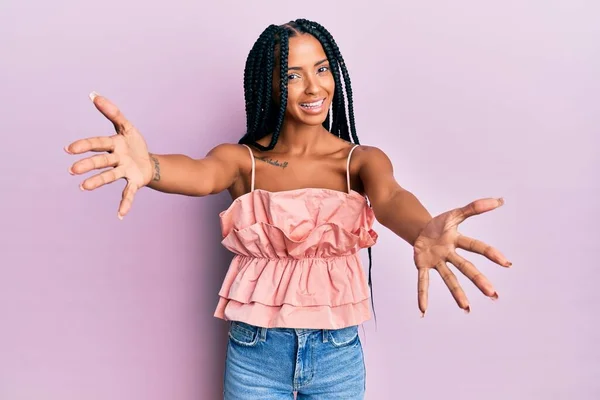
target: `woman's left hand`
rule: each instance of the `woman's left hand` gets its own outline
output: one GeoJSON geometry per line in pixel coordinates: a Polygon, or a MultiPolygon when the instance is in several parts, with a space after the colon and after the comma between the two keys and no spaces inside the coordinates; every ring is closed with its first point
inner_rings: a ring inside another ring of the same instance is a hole
{"type": "Polygon", "coordinates": [[[473,202],[464,207],[458,208],[439,215],[432,219],[425,227],[416,240],[414,246],[414,259],[418,272],[418,305],[423,317],[428,305],[429,270],[434,269],[438,272],[451,292],[459,307],[466,312],[470,312],[469,302],[456,277],[446,263],[451,263],[466,276],[487,296],[495,300],[498,296],[497,292],[485,276],[475,268],[473,264],[456,253],[457,248],[480,254],[503,267],[508,267],[512,265],[498,250],[478,240],[461,235],[457,229],[459,224],[469,217],[487,212],[496,209],[504,204],[504,199],[481,199],[473,202]]]}

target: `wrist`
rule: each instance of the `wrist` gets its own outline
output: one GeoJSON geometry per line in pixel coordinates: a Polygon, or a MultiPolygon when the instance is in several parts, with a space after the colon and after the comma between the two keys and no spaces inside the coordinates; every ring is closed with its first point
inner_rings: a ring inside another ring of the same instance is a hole
{"type": "Polygon", "coordinates": [[[155,183],[161,180],[161,176],[160,163],[156,155],[149,153],[150,173],[148,184],[155,183]]]}

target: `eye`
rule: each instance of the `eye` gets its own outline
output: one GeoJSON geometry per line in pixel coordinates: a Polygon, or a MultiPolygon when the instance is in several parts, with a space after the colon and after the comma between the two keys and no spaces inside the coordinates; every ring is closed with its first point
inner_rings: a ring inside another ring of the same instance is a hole
{"type": "Polygon", "coordinates": [[[298,76],[300,75],[294,74],[289,74],[288,76],[288,80],[293,80],[300,77],[298,76]]]}
{"type": "Polygon", "coordinates": [[[318,73],[321,73],[329,71],[329,67],[327,66],[323,66],[318,69],[318,73]]]}

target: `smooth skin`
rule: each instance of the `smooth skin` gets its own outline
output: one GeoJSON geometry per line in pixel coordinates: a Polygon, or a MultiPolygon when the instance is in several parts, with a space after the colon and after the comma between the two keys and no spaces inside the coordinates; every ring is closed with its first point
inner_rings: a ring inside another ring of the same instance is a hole
{"type": "MultiPolygon", "coordinates": [[[[433,269],[439,273],[460,308],[469,313],[469,302],[455,275],[447,264],[452,264],[489,298],[497,299],[498,295],[491,282],[470,262],[457,254],[456,250],[461,249],[482,255],[502,267],[510,267],[511,263],[494,247],[459,233],[458,226],[468,218],[496,209],[504,204],[503,199],[490,198],[478,199],[464,206],[443,213],[433,218],[413,194],[400,186],[394,177],[392,163],[383,151],[375,147],[361,145],[354,151],[350,168],[352,190],[367,195],[378,221],[414,247],[414,264],[418,271],[418,305],[423,317],[428,307],[429,272],[433,269]]],[[[96,108],[115,126],[116,135],[85,138],[72,143],[64,149],[70,154],[101,153],[76,161],[68,171],[75,176],[98,170],[103,171],[84,180],[80,187],[87,192],[123,178],[127,181],[118,210],[118,217],[122,218],[130,212],[136,193],[145,186],[161,192],[201,197],[228,190],[233,200],[250,190],[251,162],[246,148],[238,144],[222,144],[215,147],[202,159],[193,159],[182,154],[160,155],[150,153],[142,135],[113,102],[93,92],[90,96],[96,108]]],[[[304,34],[289,39],[288,103],[282,131],[274,149],[266,153],[253,149],[256,160],[256,187],[268,191],[279,191],[310,187],[346,191],[345,163],[351,144],[331,134],[322,127],[336,87],[322,45],[314,37],[304,34]],[[324,99],[321,110],[302,106],[324,99]]],[[[277,71],[274,75],[273,97],[276,102],[279,98],[279,79],[277,71]]],[[[267,147],[271,139],[270,134],[258,142],[267,147]]]]}

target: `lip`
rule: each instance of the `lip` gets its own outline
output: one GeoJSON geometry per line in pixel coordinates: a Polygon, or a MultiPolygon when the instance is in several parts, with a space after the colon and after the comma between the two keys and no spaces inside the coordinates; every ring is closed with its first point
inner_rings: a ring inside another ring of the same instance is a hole
{"type": "Polygon", "coordinates": [[[325,102],[327,98],[326,97],[319,100],[308,102],[303,102],[299,104],[301,110],[305,113],[313,115],[319,114],[324,110],[325,106],[325,102]],[[310,107],[310,108],[302,106],[302,104],[307,104],[316,103],[318,102],[321,101],[321,104],[317,107],[310,107]]]}

